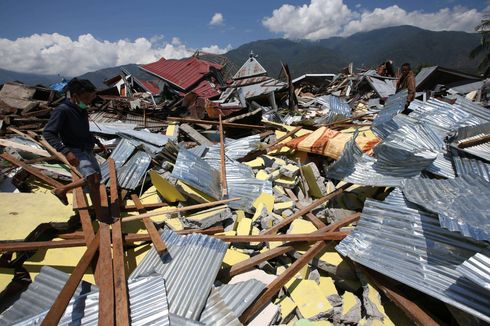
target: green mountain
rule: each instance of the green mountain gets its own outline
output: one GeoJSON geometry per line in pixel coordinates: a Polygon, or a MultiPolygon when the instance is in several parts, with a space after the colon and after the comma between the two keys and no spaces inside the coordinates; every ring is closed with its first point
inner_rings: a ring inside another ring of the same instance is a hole
{"type": "Polygon", "coordinates": [[[410,62],[413,68],[424,66],[438,65],[468,72],[475,73],[477,69],[478,61],[469,59],[469,53],[480,41],[480,34],[460,32],[434,32],[411,26],[397,26],[366,32],[357,33],[345,38],[337,37],[316,41],[295,41],[278,39],[250,42],[230,51],[226,54],[231,61],[239,66],[245,61],[251,51],[259,55],[258,59],[271,76],[276,76],[281,67],[280,62],[288,63],[293,76],[297,76],[307,73],[336,73],[350,62],[353,62],[355,67],[373,67],[389,58],[394,61],[395,66],[399,66],[405,62],[410,62]]]}
{"type": "Polygon", "coordinates": [[[25,73],[16,72],[3,69],[0,69],[0,84],[10,81],[19,81],[30,85],[34,85],[41,84],[39,85],[49,86],[50,84],[58,82],[62,80],[62,77],[55,75],[45,75],[25,73]]]}

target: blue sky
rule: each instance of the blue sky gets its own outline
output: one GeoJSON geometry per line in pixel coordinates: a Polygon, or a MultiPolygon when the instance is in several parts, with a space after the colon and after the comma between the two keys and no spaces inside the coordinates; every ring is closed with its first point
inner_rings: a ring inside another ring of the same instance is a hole
{"type": "MultiPolygon", "coordinates": [[[[0,68],[22,71],[33,70],[39,73],[54,73],[56,69],[42,69],[41,64],[50,66],[52,60],[47,56],[64,55],[66,60],[70,59],[69,52],[82,47],[91,47],[92,51],[101,51],[101,55],[107,55],[104,49],[115,48],[122,52],[127,45],[132,55],[122,54],[112,60],[118,64],[126,60],[134,60],[137,50],[151,52],[143,39],[151,43],[152,56],[147,55],[139,61],[147,61],[162,54],[168,57],[180,57],[195,49],[203,48],[216,52],[222,52],[254,40],[283,37],[293,39],[308,39],[313,40],[335,36],[347,36],[359,31],[396,25],[409,24],[432,30],[456,30],[471,31],[489,5],[488,1],[467,0],[401,1],[376,0],[372,1],[326,0],[281,1],[277,0],[220,1],[164,1],[160,0],[136,1],[97,1],[93,0],[73,1],[61,0],[38,1],[0,0],[0,68]],[[209,24],[215,14],[221,14],[222,19],[215,20],[215,24],[209,24]],[[79,40],[80,35],[90,35],[89,39],[79,40]],[[42,38],[35,38],[34,34],[42,34],[42,38]],[[14,56],[14,59],[5,59],[5,56],[14,56]],[[139,37],[140,43],[134,44],[139,37]],[[121,44],[121,40],[129,43],[121,44]]],[[[95,61],[81,69],[91,69],[98,66],[95,61]]],[[[103,59],[100,65],[111,63],[103,59]]]]}

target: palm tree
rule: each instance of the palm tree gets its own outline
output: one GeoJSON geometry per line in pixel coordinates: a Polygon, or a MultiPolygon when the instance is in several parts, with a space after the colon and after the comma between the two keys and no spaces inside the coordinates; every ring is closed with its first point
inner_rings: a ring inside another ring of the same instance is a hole
{"type": "Polygon", "coordinates": [[[486,77],[490,76],[490,15],[486,15],[481,22],[475,29],[481,36],[481,41],[479,45],[472,50],[470,54],[470,58],[476,58],[483,54],[483,59],[478,68],[479,70],[483,71],[484,76],[486,77]]]}

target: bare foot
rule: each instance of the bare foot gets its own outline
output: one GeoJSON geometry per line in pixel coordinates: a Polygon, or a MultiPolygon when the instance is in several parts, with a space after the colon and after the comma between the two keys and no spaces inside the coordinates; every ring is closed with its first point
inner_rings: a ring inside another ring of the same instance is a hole
{"type": "Polygon", "coordinates": [[[54,195],[66,206],[69,204],[68,201],[66,194],[67,193],[60,190],[56,189],[51,190],[51,192],[54,195]]]}

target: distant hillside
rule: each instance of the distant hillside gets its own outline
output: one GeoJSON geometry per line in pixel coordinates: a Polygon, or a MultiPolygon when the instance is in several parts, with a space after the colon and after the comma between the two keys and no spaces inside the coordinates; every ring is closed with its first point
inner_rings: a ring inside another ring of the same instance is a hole
{"type": "Polygon", "coordinates": [[[335,51],[322,46],[318,43],[304,42],[299,42],[283,39],[271,39],[252,42],[243,45],[226,53],[226,56],[239,67],[243,64],[248,57],[251,51],[258,55],[257,59],[268,72],[270,76],[277,77],[280,72],[281,66],[281,62],[288,64],[290,71],[293,76],[297,76],[307,72],[311,73],[332,72],[336,72],[341,67],[346,66],[349,62],[335,51]]]}
{"type": "Polygon", "coordinates": [[[277,75],[281,61],[288,63],[293,76],[298,76],[306,73],[335,72],[344,67],[350,62],[354,62],[354,67],[373,67],[388,59],[392,59],[397,67],[404,62],[410,62],[415,69],[419,66],[437,65],[473,73],[477,70],[478,60],[469,59],[469,52],[480,42],[480,37],[477,33],[454,32],[434,32],[411,26],[399,26],[380,29],[368,32],[361,32],[345,38],[337,37],[316,41],[295,41],[278,39],[250,42],[230,51],[226,54],[230,60],[239,66],[245,61],[251,50],[259,55],[258,59],[271,76],[277,75]]]}
{"type": "Polygon", "coordinates": [[[77,77],[81,79],[89,79],[98,88],[104,88],[108,87],[102,82],[105,80],[115,76],[121,74],[121,68],[124,68],[135,77],[139,79],[148,80],[153,80],[157,78],[152,75],[147,73],[138,68],[138,64],[128,64],[126,65],[119,66],[108,68],[102,69],[92,72],[86,73],[77,77]]]}
{"type": "MultiPolygon", "coordinates": [[[[355,67],[374,67],[378,64],[388,59],[392,59],[397,67],[404,62],[410,62],[414,69],[423,66],[438,65],[471,73],[476,73],[479,60],[469,60],[469,52],[480,43],[480,34],[460,32],[434,32],[411,26],[398,26],[385,28],[367,32],[361,32],[345,38],[337,37],[316,41],[295,41],[283,39],[273,39],[250,42],[230,51],[226,55],[237,67],[241,66],[248,57],[251,51],[258,55],[258,60],[272,77],[278,77],[281,67],[281,62],[288,64],[292,75],[296,77],[306,73],[335,73],[353,61],[355,67]]],[[[107,68],[84,74],[78,77],[90,79],[98,88],[105,88],[103,81],[120,73],[122,66],[139,79],[155,80],[155,77],[139,69],[135,63],[121,66],[107,68]]],[[[52,76],[18,73],[0,69],[0,82],[18,80],[28,84],[42,84],[47,85],[62,80],[57,76],[52,76]]]]}
{"type": "Polygon", "coordinates": [[[49,86],[50,84],[58,82],[62,80],[62,77],[55,75],[42,75],[16,72],[3,69],[0,69],[0,84],[10,81],[20,81],[26,84],[33,85],[40,84],[45,86],[49,86]]]}

